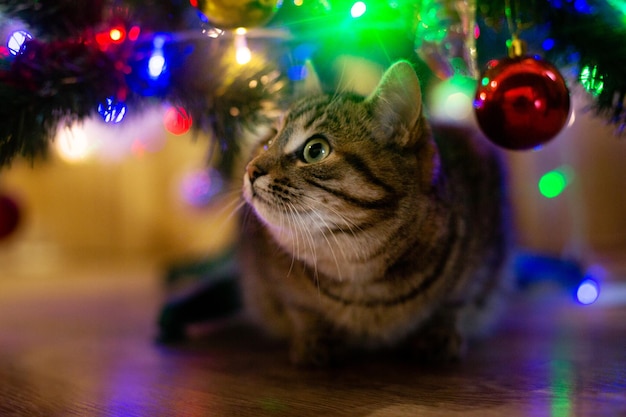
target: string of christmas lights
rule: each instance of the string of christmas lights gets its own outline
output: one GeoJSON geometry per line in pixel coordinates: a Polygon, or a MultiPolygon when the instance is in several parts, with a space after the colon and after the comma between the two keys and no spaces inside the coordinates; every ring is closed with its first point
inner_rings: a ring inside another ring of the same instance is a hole
{"type": "Polygon", "coordinates": [[[223,153],[222,164],[228,170],[242,129],[265,122],[288,101],[291,87],[306,76],[304,62],[313,58],[323,75],[326,57],[341,54],[362,55],[385,64],[400,58],[409,59],[442,79],[461,73],[472,78],[490,60],[506,55],[504,44],[513,35],[506,18],[514,15],[521,36],[528,43],[530,52],[541,54],[557,66],[576,67],[579,82],[595,99],[597,109],[622,131],[626,125],[626,116],[623,108],[626,85],[623,62],[626,57],[626,3],[619,0],[557,0],[525,2],[518,0],[290,0],[238,1],[194,0],[101,0],[84,3],[70,0],[5,0],[0,7],[0,166],[8,165],[18,154],[31,159],[45,154],[60,125],[69,125],[97,114],[108,124],[124,123],[129,114],[135,114],[156,103],[171,103],[191,129],[208,132],[223,153]]]}

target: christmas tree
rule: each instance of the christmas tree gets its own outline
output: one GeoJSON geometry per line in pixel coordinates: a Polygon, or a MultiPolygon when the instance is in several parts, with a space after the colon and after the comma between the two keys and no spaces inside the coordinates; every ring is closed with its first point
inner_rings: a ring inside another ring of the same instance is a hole
{"type": "MultiPolygon", "coordinates": [[[[229,169],[243,129],[265,123],[289,102],[292,92],[306,76],[306,62],[312,61],[323,81],[328,79],[328,63],[341,54],[359,56],[386,66],[397,58],[413,61],[424,83],[432,77],[448,80],[456,76],[479,82],[476,105],[479,121],[485,98],[501,106],[503,98],[487,90],[491,84],[520,76],[509,73],[480,73],[501,58],[518,59],[511,65],[523,78],[536,71],[561,72],[566,71],[594,97],[595,110],[623,131],[626,121],[623,108],[626,80],[622,63],[626,55],[626,4],[619,0],[551,0],[523,2],[519,0],[318,0],[258,1],[174,0],[160,1],[117,0],[82,2],[71,0],[6,0],[0,7],[0,122],[0,166],[8,165],[18,154],[31,159],[45,154],[58,129],[99,113],[105,123],[117,124],[157,103],[167,103],[174,109],[169,123],[173,131],[193,130],[208,132],[220,154],[220,168],[229,169]],[[529,58],[540,70],[526,68],[520,59],[529,58]]],[[[541,141],[549,140],[565,122],[561,114],[554,119],[541,120],[552,128],[541,141]]],[[[502,146],[519,149],[533,147],[535,143],[514,143],[506,137],[502,146]]],[[[561,113],[567,113],[569,103],[562,97],[554,100],[561,113]]],[[[536,81],[529,81],[532,95],[545,88],[536,81]]],[[[491,135],[500,136],[512,126],[504,126],[491,135]]],[[[485,125],[492,125],[495,116],[487,114],[485,125]]],[[[548,96],[561,87],[548,85],[548,96]]]]}

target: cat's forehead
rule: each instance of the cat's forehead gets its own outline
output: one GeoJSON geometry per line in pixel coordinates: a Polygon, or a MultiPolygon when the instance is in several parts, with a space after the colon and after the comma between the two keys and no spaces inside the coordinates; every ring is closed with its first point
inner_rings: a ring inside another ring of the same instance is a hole
{"type": "Polygon", "coordinates": [[[312,134],[312,129],[306,129],[300,125],[290,125],[282,129],[278,137],[278,144],[282,153],[286,154],[290,154],[295,152],[303,146],[306,141],[312,134]]]}
{"type": "Polygon", "coordinates": [[[319,96],[300,101],[295,104],[282,120],[282,125],[279,129],[280,133],[278,138],[280,147],[285,154],[293,153],[302,146],[305,141],[313,134],[318,122],[324,118],[329,105],[329,97],[325,96],[319,96]]]}
{"type": "Polygon", "coordinates": [[[364,99],[357,96],[345,94],[338,95],[310,97],[295,104],[282,121],[282,125],[279,129],[280,133],[278,138],[280,147],[285,154],[294,152],[303,146],[307,139],[316,134],[324,133],[332,135],[338,130],[344,130],[350,127],[358,117],[355,116],[361,112],[356,109],[364,99]],[[320,133],[320,129],[327,131],[320,133]]]}
{"type": "Polygon", "coordinates": [[[286,126],[294,126],[298,125],[309,126],[316,120],[322,117],[327,110],[330,104],[330,98],[327,96],[317,96],[298,101],[288,112],[282,123],[286,126]]]}

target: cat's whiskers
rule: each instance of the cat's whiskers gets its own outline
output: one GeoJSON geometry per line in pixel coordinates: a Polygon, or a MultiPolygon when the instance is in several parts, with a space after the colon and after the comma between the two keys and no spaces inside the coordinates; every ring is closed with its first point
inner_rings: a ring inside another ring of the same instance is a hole
{"type": "MultiPolygon", "coordinates": [[[[244,200],[243,199],[241,190],[241,186],[230,183],[228,187],[220,191],[215,195],[211,197],[211,201],[216,203],[212,205],[221,205],[221,209],[215,213],[221,216],[228,210],[229,210],[238,203],[244,200]]],[[[236,210],[237,210],[241,207],[237,207],[236,210]]]]}
{"type": "MultiPolygon", "coordinates": [[[[310,202],[311,203],[306,205],[309,210],[314,211],[317,209],[322,208],[336,215],[343,223],[347,228],[352,238],[356,241],[360,239],[357,234],[357,232],[364,232],[363,228],[327,203],[322,202],[305,195],[301,195],[308,201],[302,201],[303,204],[310,202]]],[[[346,262],[352,258],[347,256],[343,245],[340,244],[338,240],[337,235],[331,227],[327,225],[327,230],[332,234],[338,246],[342,251],[342,254],[346,262]]],[[[365,259],[370,255],[362,250],[363,245],[352,244],[351,247],[359,249],[361,253],[352,253],[359,259],[365,259]]],[[[335,223],[334,226],[341,227],[341,224],[335,223]]]]}
{"type": "MultiPolygon", "coordinates": [[[[225,190],[214,196],[210,204],[211,217],[220,218],[225,217],[219,224],[215,233],[222,236],[226,230],[232,223],[233,219],[241,210],[245,205],[245,201],[242,197],[240,188],[231,187],[229,190],[225,190]]],[[[189,245],[193,245],[193,242],[188,242],[189,245]]]]}
{"type": "Polygon", "coordinates": [[[300,197],[312,203],[313,204],[308,206],[312,208],[315,206],[321,207],[331,212],[339,218],[343,222],[350,232],[354,238],[357,238],[357,235],[353,227],[358,231],[363,232],[363,230],[361,226],[347,218],[347,217],[327,203],[314,199],[308,195],[302,194],[300,197]]]}
{"type": "MultiPolygon", "coordinates": [[[[313,236],[306,226],[304,221],[293,204],[293,203],[288,202],[293,219],[295,224],[294,231],[298,232],[299,230],[303,235],[306,240],[310,249],[310,253],[312,256],[312,261],[314,269],[314,279],[319,288],[318,258],[317,251],[315,244],[315,240],[313,236]]],[[[301,260],[305,257],[298,254],[301,260]]]]}
{"type": "MultiPolygon", "coordinates": [[[[297,257],[299,257],[300,249],[300,238],[298,233],[293,233],[296,239],[291,239],[292,250],[291,253],[291,261],[290,266],[287,273],[288,278],[291,274],[297,257]]],[[[295,231],[295,226],[292,222],[291,216],[286,214],[291,214],[290,208],[283,202],[280,203],[282,209],[285,214],[287,225],[288,230],[292,230],[295,231]]],[[[284,226],[283,224],[284,220],[282,215],[280,219],[281,225],[281,234],[284,226]]]]}
{"type": "Polygon", "coordinates": [[[227,202],[217,214],[221,216],[227,211],[230,211],[226,218],[224,223],[230,222],[231,219],[246,205],[246,201],[242,198],[240,193],[235,195],[231,200],[227,202]]]}
{"type": "MultiPolygon", "coordinates": [[[[337,237],[333,232],[333,230],[330,226],[327,221],[324,217],[314,205],[302,202],[305,207],[309,212],[314,214],[319,220],[323,224],[324,228],[320,228],[320,231],[327,245],[335,263],[339,280],[343,280],[342,271],[339,260],[336,254],[333,246],[331,242],[327,236],[327,232],[332,236],[336,247],[338,248],[345,263],[349,259],[344,249],[344,245],[341,245],[337,237]]],[[[326,208],[326,204],[322,207],[326,208]]]]}
{"type": "Polygon", "coordinates": [[[316,244],[316,240],[311,231],[307,226],[305,221],[292,203],[290,204],[294,212],[294,218],[298,221],[299,225],[299,229],[303,232],[311,252],[308,253],[312,254],[312,260],[314,267],[314,276],[315,282],[319,284],[318,258],[318,254],[316,244]]]}
{"type": "MultiPolygon", "coordinates": [[[[325,241],[333,259],[336,266],[338,278],[341,282],[343,280],[341,267],[332,244],[326,235],[325,231],[323,229],[319,229],[325,241]]],[[[325,228],[329,231],[334,240],[337,247],[340,251],[345,261],[346,255],[343,249],[342,245],[340,245],[336,236],[332,233],[332,229],[328,225],[328,224],[321,214],[315,209],[311,208],[311,211],[316,215],[323,224],[325,228]]]]}

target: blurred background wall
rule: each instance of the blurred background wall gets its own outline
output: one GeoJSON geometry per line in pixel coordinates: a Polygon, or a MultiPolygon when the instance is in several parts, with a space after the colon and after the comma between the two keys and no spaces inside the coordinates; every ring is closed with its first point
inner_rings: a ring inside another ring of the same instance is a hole
{"type": "Polygon", "coordinates": [[[511,173],[511,190],[514,196],[515,218],[519,232],[518,238],[521,245],[543,251],[559,254],[579,256],[592,256],[597,253],[618,252],[626,248],[626,145],[623,138],[616,134],[616,127],[608,125],[605,119],[583,110],[585,106],[579,96],[575,109],[573,124],[562,131],[554,140],[539,151],[507,153],[511,173]],[[565,172],[567,183],[564,191],[552,199],[544,197],[537,186],[545,174],[554,170],[565,172]]]}
{"type": "MultiPolygon", "coordinates": [[[[39,257],[70,257],[78,259],[139,258],[163,262],[189,256],[199,256],[221,250],[232,237],[232,210],[224,201],[233,202],[235,194],[227,193],[223,200],[217,199],[208,204],[203,199],[210,190],[207,176],[206,163],[209,144],[208,139],[190,134],[174,135],[163,130],[159,133],[159,148],[151,150],[130,146],[113,160],[90,159],[67,161],[55,147],[46,161],[27,162],[19,161],[0,173],[0,193],[17,202],[21,215],[19,227],[10,235],[0,240],[0,273],[2,259],[28,258],[37,263],[39,257]]],[[[121,135],[106,140],[125,140],[123,131],[121,135]]]]}

